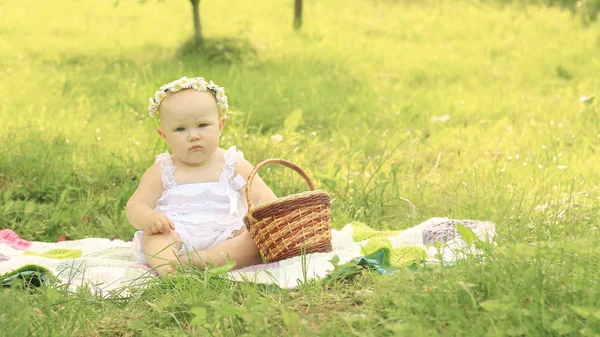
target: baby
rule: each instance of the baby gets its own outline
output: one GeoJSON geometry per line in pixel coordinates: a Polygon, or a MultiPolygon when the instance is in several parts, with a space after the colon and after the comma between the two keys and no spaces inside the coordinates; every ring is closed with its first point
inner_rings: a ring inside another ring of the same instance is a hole
{"type": "MultiPolygon", "coordinates": [[[[126,208],[126,216],[133,227],[139,229],[134,236],[134,246],[139,259],[157,271],[159,275],[167,275],[178,262],[204,267],[208,263],[219,265],[230,259],[236,262],[236,269],[261,262],[260,253],[246,229],[242,219],[247,211],[247,203],[243,188],[253,167],[233,145],[227,151],[219,147],[219,138],[225,125],[228,109],[227,96],[222,88],[201,78],[183,77],[160,88],[150,100],[149,113],[152,118],[159,114],[160,122],[158,133],[165,141],[172,154],[166,152],[157,156],[156,162],[143,174],[138,187],[128,202],[126,208]]],[[[252,201],[257,205],[276,198],[272,190],[257,176],[252,185],[252,201]]]]}

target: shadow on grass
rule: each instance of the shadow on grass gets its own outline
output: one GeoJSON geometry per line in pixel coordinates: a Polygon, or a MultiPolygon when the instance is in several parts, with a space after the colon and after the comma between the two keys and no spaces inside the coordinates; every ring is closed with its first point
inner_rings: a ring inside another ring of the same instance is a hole
{"type": "Polygon", "coordinates": [[[182,60],[202,58],[212,62],[228,64],[238,62],[248,61],[257,57],[257,53],[255,48],[251,42],[247,39],[236,37],[226,37],[222,38],[205,38],[202,43],[198,43],[195,39],[189,39],[176,50],[175,55],[182,60]]]}

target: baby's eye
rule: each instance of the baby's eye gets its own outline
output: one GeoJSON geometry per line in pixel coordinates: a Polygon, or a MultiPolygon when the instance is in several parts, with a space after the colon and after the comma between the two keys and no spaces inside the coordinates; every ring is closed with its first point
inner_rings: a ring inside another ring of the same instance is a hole
{"type": "Polygon", "coordinates": [[[198,125],[200,126],[198,127],[203,128],[208,126],[208,124],[206,123],[202,123],[198,125]]]}
{"type": "Polygon", "coordinates": [[[181,132],[185,130],[183,127],[179,127],[174,130],[177,132],[181,132]]]}

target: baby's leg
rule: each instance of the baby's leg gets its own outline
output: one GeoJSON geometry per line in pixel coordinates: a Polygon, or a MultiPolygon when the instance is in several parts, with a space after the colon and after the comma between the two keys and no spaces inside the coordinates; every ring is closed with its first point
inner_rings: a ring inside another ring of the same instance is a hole
{"type": "Polygon", "coordinates": [[[233,231],[231,237],[235,237],[238,236],[244,232],[248,231],[247,230],[245,226],[237,230],[233,231]]]}
{"type": "Polygon", "coordinates": [[[226,240],[211,248],[196,252],[190,253],[190,257],[186,254],[179,256],[181,263],[186,264],[191,264],[204,269],[207,265],[222,265],[229,260],[236,261],[236,269],[258,264],[262,263],[259,250],[250,235],[249,231],[244,231],[237,236],[226,240]]]}
{"type": "Polygon", "coordinates": [[[174,230],[169,233],[149,234],[149,231],[144,231],[143,244],[146,262],[152,268],[161,276],[165,276],[174,269],[172,262],[177,261],[178,252],[181,246],[179,235],[174,230]]]}

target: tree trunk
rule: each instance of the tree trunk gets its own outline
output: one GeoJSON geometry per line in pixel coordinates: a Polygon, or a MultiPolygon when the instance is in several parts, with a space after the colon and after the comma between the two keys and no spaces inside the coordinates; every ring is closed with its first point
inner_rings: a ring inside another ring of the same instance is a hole
{"type": "Polygon", "coordinates": [[[298,30],[301,27],[302,23],[302,0],[295,0],[294,9],[294,29],[298,30]]]}
{"type": "Polygon", "coordinates": [[[202,45],[203,43],[201,24],[200,17],[200,13],[199,6],[200,0],[190,0],[192,5],[193,12],[194,30],[194,39],[197,45],[202,45]]]}

